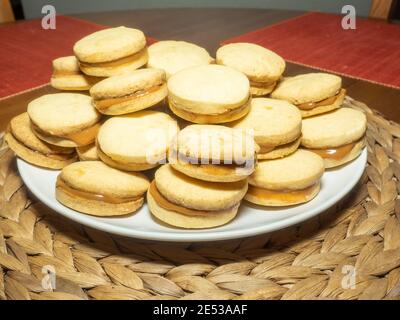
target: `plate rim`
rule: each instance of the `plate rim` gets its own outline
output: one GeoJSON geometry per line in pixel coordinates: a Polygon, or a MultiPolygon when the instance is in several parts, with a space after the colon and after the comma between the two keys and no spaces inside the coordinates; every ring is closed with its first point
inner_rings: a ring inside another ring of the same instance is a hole
{"type": "Polygon", "coordinates": [[[36,198],[54,211],[66,218],[89,227],[117,235],[138,239],[168,242],[200,242],[219,241],[250,237],[268,233],[282,229],[299,223],[307,220],[323,212],[344,198],[354,187],[358,183],[364,172],[367,162],[367,151],[365,147],[360,155],[355,160],[361,161],[355,178],[351,182],[343,187],[336,197],[331,198],[320,206],[309,211],[263,225],[249,228],[232,231],[217,232],[218,228],[214,229],[209,229],[212,234],[210,238],[210,232],[185,234],[186,233],[175,233],[164,234],[153,231],[147,231],[130,229],[125,227],[108,224],[107,222],[91,220],[92,216],[81,213],[74,210],[77,214],[72,216],[58,210],[55,206],[52,201],[48,201],[46,196],[33,187],[29,179],[21,168],[25,164],[35,166],[17,157],[17,167],[20,175],[25,185],[36,198]]]}

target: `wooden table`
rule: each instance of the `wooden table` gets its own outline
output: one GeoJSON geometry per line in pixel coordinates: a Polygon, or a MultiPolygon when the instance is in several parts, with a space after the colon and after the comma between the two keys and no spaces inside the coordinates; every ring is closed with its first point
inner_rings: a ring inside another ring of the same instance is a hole
{"type": "MultiPolygon", "coordinates": [[[[80,14],[74,16],[101,24],[112,26],[124,25],[141,29],[148,35],[160,40],[175,39],[191,41],[204,47],[214,56],[220,42],[228,38],[305,13],[305,12],[256,9],[153,9],[151,10],[137,10],[113,12],[91,13],[80,14]]],[[[389,119],[400,122],[400,90],[393,89],[360,80],[344,77],[344,87],[348,90],[348,94],[355,99],[364,102],[372,108],[380,111],[389,119]]],[[[0,130],[4,130],[11,117],[26,110],[26,102],[31,100],[45,93],[54,92],[49,86],[0,101],[0,130]]],[[[294,64],[288,63],[285,75],[291,75],[313,71],[313,69],[294,64]]]]}

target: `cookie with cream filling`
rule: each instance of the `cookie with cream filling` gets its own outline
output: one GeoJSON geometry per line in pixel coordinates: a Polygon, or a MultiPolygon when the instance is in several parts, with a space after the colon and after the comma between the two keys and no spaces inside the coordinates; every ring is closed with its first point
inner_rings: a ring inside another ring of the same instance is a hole
{"type": "Polygon", "coordinates": [[[53,145],[64,147],[75,147],[88,145],[94,142],[96,136],[100,125],[101,116],[93,106],[91,97],[83,94],[73,93],[57,93],[44,95],[32,101],[28,105],[27,112],[32,124],[32,130],[38,138],[53,145]]]}
{"type": "Polygon", "coordinates": [[[202,181],[187,176],[175,170],[168,163],[158,169],[155,174],[155,178],[151,184],[147,193],[147,202],[151,213],[159,221],[176,227],[188,229],[194,229],[211,228],[223,225],[234,219],[237,214],[240,203],[247,190],[247,180],[244,180],[228,184],[222,183],[202,181]]]}
{"type": "Polygon", "coordinates": [[[248,202],[264,206],[287,206],[299,204],[307,202],[311,200],[317,195],[321,188],[320,179],[324,171],[324,164],[322,158],[313,152],[300,149],[286,157],[278,159],[259,161],[256,170],[249,178],[249,188],[245,198],[248,202]]]}
{"type": "Polygon", "coordinates": [[[346,90],[342,88],[342,79],[338,76],[325,73],[309,73],[283,79],[271,94],[271,98],[285,100],[297,106],[302,114],[303,118],[309,117],[328,112],[337,109],[341,107],[346,93],[346,90]]]}
{"type": "Polygon", "coordinates": [[[365,135],[367,124],[367,120],[365,114],[358,110],[344,107],[337,110],[311,118],[303,119],[302,136],[301,146],[321,156],[324,160],[326,169],[340,166],[358,157],[365,146],[365,135]]]}

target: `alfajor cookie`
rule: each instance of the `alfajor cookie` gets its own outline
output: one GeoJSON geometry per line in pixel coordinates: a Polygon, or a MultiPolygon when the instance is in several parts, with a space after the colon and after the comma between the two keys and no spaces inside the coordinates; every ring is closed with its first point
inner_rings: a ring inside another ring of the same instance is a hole
{"type": "Polygon", "coordinates": [[[126,173],[110,167],[100,161],[86,161],[82,162],[77,162],[65,167],[61,172],[57,178],[56,187],[56,197],[59,202],[68,207],[74,210],[91,215],[104,217],[125,215],[136,211],[143,205],[144,199],[144,193],[148,190],[149,183],[146,177],[139,173],[126,173]]]}
{"type": "Polygon", "coordinates": [[[247,180],[227,184],[225,183],[207,182],[191,178],[175,170],[168,163],[158,169],[155,174],[155,178],[151,184],[147,193],[147,200],[148,206],[152,214],[159,220],[170,225],[182,228],[192,229],[209,228],[220,226],[234,219],[237,214],[240,203],[247,190],[247,180]]]}
{"type": "Polygon", "coordinates": [[[132,73],[114,76],[101,81],[95,85],[90,90],[90,94],[93,99],[93,104],[99,112],[109,115],[118,115],[130,113],[150,107],[155,105],[164,99],[168,94],[167,89],[165,72],[160,69],[149,68],[132,71],[132,73]]]}
{"type": "Polygon", "coordinates": [[[100,159],[110,166],[123,170],[130,171],[138,171],[147,170],[155,167],[166,160],[170,144],[177,133],[179,129],[175,120],[168,115],[164,113],[156,111],[139,111],[128,115],[113,117],[104,122],[98,133],[97,140],[97,151],[100,159]]]}
{"type": "Polygon", "coordinates": [[[57,93],[44,95],[30,102],[27,109],[32,125],[32,129],[36,136],[48,143],[59,146],[66,147],[73,147],[89,145],[94,142],[98,130],[100,126],[100,115],[92,105],[92,100],[90,96],[76,93],[57,93]]]}
{"type": "Polygon", "coordinates": [[[175,169],[191,177],[202,180],[216,182],[231,182],[245,179],[254,171],[256,160],[256,154],[259,148],[255,142],[253,135],[245,130],[239,129],[234,129],[218,125],[190,125],[180,131],[175,142],[171,146],[168,160],[175,169]]]}
{"type": "Polygon", "coordinates": [[[355,159],[361,152],[365,145],[365,139],[364,137],[367,125],[367,120],[364,113],[354,109],[344,107],[337,110],[311,118],[303,119],[302,130],[302,139],[301,143],[303,147],[321,156],[324,160],[326,168],[336,167],[355,159]]]}
{"type": "Polygon", "coordinates": [[[95,77],[88,76],[82,73],[79,67],[79,64],[75,56],[68,56],[55,59],[52,64],[53,68],[53,72],[51,78],[50,83],[53,88],[60,90],[76,91],[80,91],[89,90],[91,86],[100,80],[99,78],[95,77]]]}
{"type": "Polygon", "coordinates": [[[245,198],[249,202],[265,206],[288,206],[307,202],[314,198],[320,190],[320,179],[324,171],[324,164],[322,158],[316,154],[305,150],[300,149],[286,157],[278,159],[260,161],[255,171],[249,178],[249,188],[245,198]]]}
{"type": "Polygon", "coordinates": [[[234,122],[230,123],[230,127],[240,129],[253,130],[255,142],[259,145],[260,149],[257,155],[257,159],[273,159],[283,157],[296,151],[300,145],[301,135],[301,125],[302,119],[300,111],[293,105],[286,101],[266,98],[253,98],[251,104],[250,112],[244,117],[234,122]]]}
{"type": "Polygon", "coordinates": [[[327,112],[337,109],[341,107],[346,93],[346,90],[342,88],[342,82],[341,78],[335,75],[324,73],[310,73],[287,78],[286,78],[279,83],[275,90],[271,93],[271,97],[277,99],[285,100],[295,105],[300,109],[303,118],[308,117],[327,112]]]}
{"type": "Polygon", "coordinates": [[[190,67],[209,64],[214,60],[205,49],[189,42],[181,41],[168,40],[166,41],[159,41],[149,46],[148,49],[149,58],[147,63],[148,67],[159,68],[165,70],[167,78],[181,70],[190,67]]]}
{"type": "Polygon", "coordinates": [[[272,92],[283,73],[285,69],[285,63],[284,59],[275,53],[261,46],[250,43],[233,43],[222,46],[218,49],[216,55],[216,63],[234,68],[245,74],[250,79],[250,88],[252,94],[258,96],[266,95],[272,92]]]}
{"type": "Polygon", "coordinates": [[[90,161],[99,160],[99,158],[97,152],[97,148],[95,143],[93,143],[86,146],[76,147],[76,152],[79,158],[79,160],[84,161],[90,161]]]}
{"type": "Polygon", "coordinates": [[[80,68],[85,74],[100,77],[107,77],[132,71],[146,64],[148,59],[148,55],[146,47],[146,38],[142,31],[121,26],[122,27],[111,28],[98,31],[87,36],[76,42],[73,48],[75,55],[79,61],[80,68]]]}
{"type": "Polygon", "coordinates": [[[31,128],[30,118],[26,112],[15,117],[11,120],[7,131],[5,135],[5,140],[10,148],[15,152],[17,156],[30,163],[38,166],[53,169],[60,169],[69,164],[77,160],[77,158],[73,148],[66,148],[54,146],[43,141],[36,137],[31,128]]]}
{"type": "Polygon", "coordinates": [[[177,116],[194,123],[209,124],[229,122],[241,118],[249,112],[251,99],[249,82],[246,76],[237,70],[228,67],[216,65],[205,65],[185,69],[175,74],[168,79],[168,89],[169,93],[168,98],[169,107],[177,116]]]}

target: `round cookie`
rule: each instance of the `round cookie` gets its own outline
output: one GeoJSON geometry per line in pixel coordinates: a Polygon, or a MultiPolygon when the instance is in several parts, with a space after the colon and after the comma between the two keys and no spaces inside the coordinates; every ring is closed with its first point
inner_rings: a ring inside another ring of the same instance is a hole
{"type": "Polygon", "coordinates": [[[32,129],[37,137],[46,142],[55,145],[65,147],[74,147],[87,145],[93,143],[98,130],[100,126],[100,115],[92,105],[92,99],[86,95],[74,93],[57,93],[44,95],[30,102],[27,109],[32,125],[32,129]]]}
{"type": "Polygon", "coordinates": [[[365,145],[365,141],[364,137],[367,125],[367,120],[365,114],[358,110],[343,107],[337,110],[311,118],[303,119],[302,135],[302,139],[301,143],[303,147],[320,155],[324,160],[326,168],[336,167],[355,159],[361,152],[365,145]]]}
{"type": "Polygon", "coordinates": [[[189,177],[175,170],[168,164],[159,168],[155,174],[155,179],[152,183],[147,193],[147,198],[149,209],[154,216],[163,222],[177,227],[195,229],[216,227],[227,223],[235,217],[237,213],[239,205],[247,190],[247,180],[227,184],[221,183],[200,181],[189,177]]]}
{"type": "Polygon", "coordinates": [[[213,59],[205,49],[189,42],[181,41],[168,40],[166,41],[159,41],[149,46],[148,49],[149,58],[147,63],[148,67],[159,68],[165,70],[167,78],[181,70],[190,67],[205,65],[212,63],[213,59]]]}
{"type": "Polygon", "coordinates": [[[124,215],[137,211],[142,205],[144,201],[144,194],[148,188],[149,183],[146,177],[139,173],[127,173],[109,167],[101,161],[86,161],[75,163],[65,167],[58,176],[56,186],[56,199],[64,205],[77,211],[92,215],[106,217],[124,215]]]}
{"type": "Polygon", "coordinates": [[[341,78],[335,75],[324,73],[309,73],[283,79],[271,94],[271,97],[277,99],[285,100],[297,106],[301,111],[303,118],[325,113],[340,108],[344,99],[346,91],[341,88],[342,84],[341,78]]]}
{"type": "Polygon", "coordinates": [[[302,119],[300,111],[293,105],[285,101],[266,98],[253,98],[251,104],[251,108],[249,113],[241,119],[231,123],[229,127],[246,130],[253,130],[255,142],[260,146],[260,150],[257,155],[257,159],[273,159],[285,156],[296,151],[300,143],[301,131],[301,125],[302,119]]]}
{"type": "Polygon", "coordinates": [[[148,59],[148,55],[146,47],[146,39],[142,31],[136,29],[120,26],[122,27],[110,28],[95,32],[87,36],[76,42],[73,48],[75,55],[79,59],[80,68],[85,74],[100,77],[107,77],[132,71],[146,64],[148,59]]]}
{"type": "Polygon", "coordinates": [[[149,68],[132,71],[131,73],[111,77],[101,81],[95,85],[90,90],[90,94],[93,98],[93,103],[99,112],[109,115],[116,115],[125,114],[148,108],[155,105],[164,99],[168,94],[167,89],[165,72],[160,69],[149,68]]]}
{"type": "Polygon", "coordinates": [[[5,140],[10,148],[21,158],[30,163],[42,167],[52,169],[60,169],[69,164],[77,160],[77,158],[73,148],[64,148],[51,145],[37,138],[33,132],[32,133],[31,125],[28,114],[25,112],[13,118],[5,135],[5,140]]]}
{"type": "Polygon", "coordinates": [[[303,203],[311,200],[317,195],[320,189],[320,179],[324,171],[324,164],[321,157],[312,152],[300,149],[284,158],[260,161],[257,166],[255,171],[249,178],[249,189],[245,197],[247,201],[260,205],[267,206],[285,206],[303,203]]]}
{"type": "Polygon", "coordinates": [[[176,121],[166,114],[158,111],[140,111],[128,115],[120,116],[111,118],[104,122],[97,136],[97,151],[101,160],[111,166],[122,170],[131,171],[138,171],[145,170],[156,167],[166,159],[169,147],[172,140],[179,130],[176,121]]]}
{"type": "Polygon", "coordinates": [[[95,143],[92,143],[92,144],[85,146],[80,147],[76,147],[76,151],[80,161],[90,161],[99,160],[99,158],[97,152],[97,148],[95,143]]]}
{"type": "Polygon", "coordinates": [[[259,147],[254,141],[253,135],[247,133],[246,130],[229,128],[224,126],[214,125],[190,125],[181,130],[177,137],[176,143],[172,144],[168,160],[175,169],[191,177],[202,180],[216,182],[231,182],[246,179],[254,170],[257,154],[259,147]]]}
{"type": "Polygon", "coordinates": [[[78,61],[75,56],[67,56],[55,59],[52,64],[53,66],[53,73],[51,77],[50,83],[52,87],[61,90],[78,91],[89,90],[91,86],[101,79],[89,76],[82,73],[80,70],[78,61]]]}
{"type": "Polygon", "coordinates": [[[250,43],[231,43],[223,46],[219,48],[216,54],[216,63],[234,68],[245,74],[250,79],[251,93],[254,95],[265,95],[272,92],[277,82],[281,77],[285,69],[285,63],[284,59],[275,53],[261,46],[250,43]]]}
{"type": "Polygon", "coordinates": [[[182,70],[172,76],[168,80],[168,100],[170,108],[177,116],[194,123],[222,123],[236,120],[247,114],[250,108],[250,89],[249,82],[246,76],[238,71],[228,67],[216,65],[203,65],[182,70]]]}

